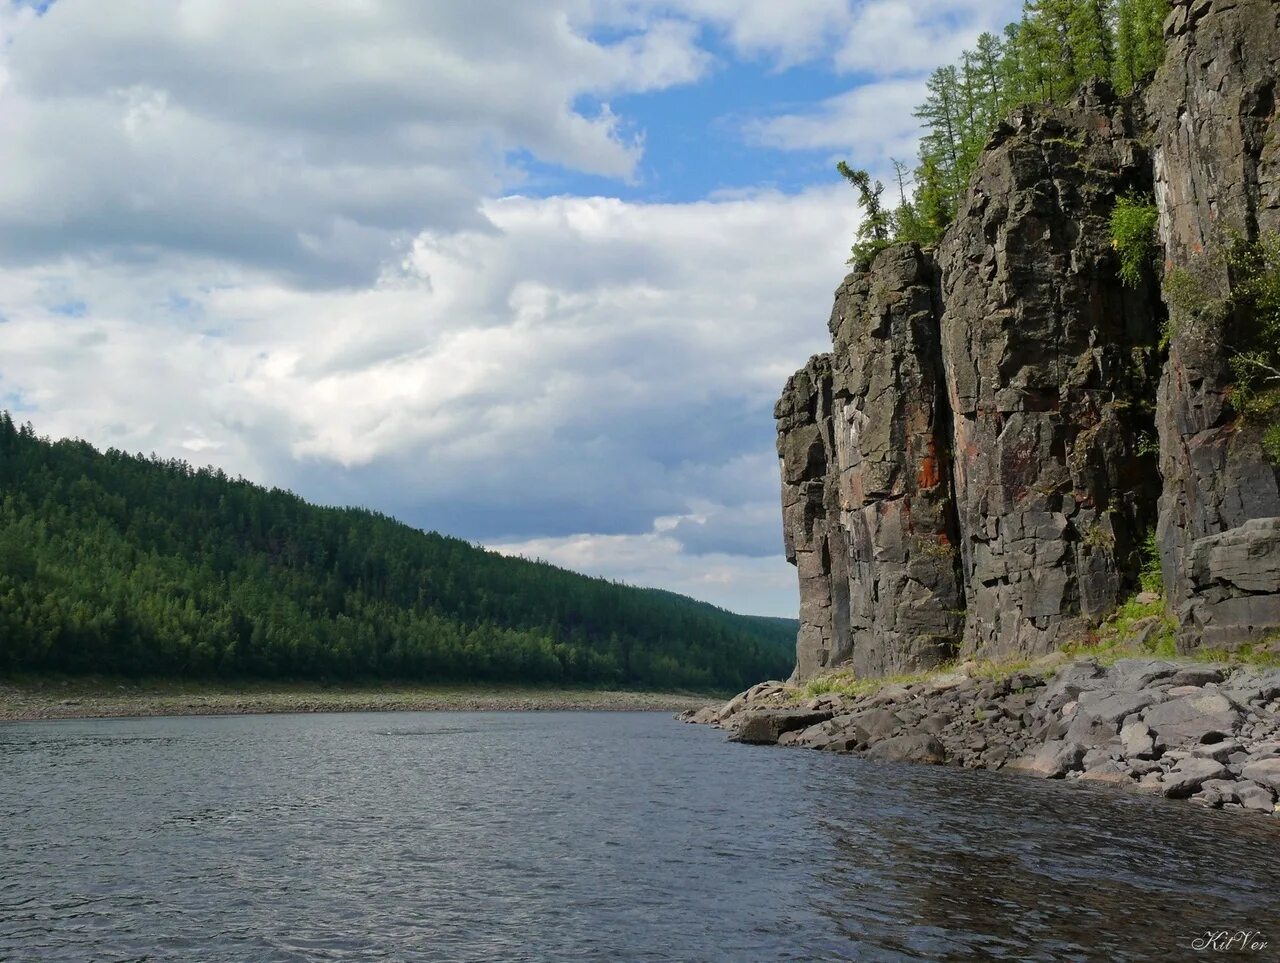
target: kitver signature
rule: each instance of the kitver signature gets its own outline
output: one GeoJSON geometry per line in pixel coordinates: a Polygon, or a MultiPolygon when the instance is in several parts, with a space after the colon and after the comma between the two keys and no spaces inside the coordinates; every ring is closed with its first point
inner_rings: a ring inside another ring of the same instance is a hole
{"type": "Polygon", "coordinates": [[[1192,940],[1191,948],[1195,950],[1220,951],[1246,951],[1257,952],[1267,949],[1269,944],[1262,932],[1247,930],[1216,930],[1205,932],[1203,935],[1192,940]]]}

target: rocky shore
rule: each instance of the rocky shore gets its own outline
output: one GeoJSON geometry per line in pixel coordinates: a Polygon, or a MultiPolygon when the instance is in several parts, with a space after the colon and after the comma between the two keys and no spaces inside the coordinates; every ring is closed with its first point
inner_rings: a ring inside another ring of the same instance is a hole
{"type": "Polygon", "coordinates": [[[50,719],[277,713],[430,711],[677,711],[702,704],[706,696],[673,693],[520,687],[324,686],[300,684],[233,684],[164,682],[139,684],[117,681],[76,679],[0,680],[0,721],[29,721],[50,719]]]}
{"type": "Polygon", "coordinates": [[[1055,654],[1016,671],[1003,672],[974,664],[857,693],[855,682],[831,680],[833,691],[811,694],[823,685],[803,687],[774,682],[762,683],[722,705],[682,713],[678,719],[724,727],[735,741],[858,754],[874,760],[954,765],[982,769],[1007,769],[1042,778],[1074,780],[1195,801],[1209,807],[1280,816],[1280,669],[1130,657],[1107,666],[1092,658],[1074,660],[1055,654]]]}

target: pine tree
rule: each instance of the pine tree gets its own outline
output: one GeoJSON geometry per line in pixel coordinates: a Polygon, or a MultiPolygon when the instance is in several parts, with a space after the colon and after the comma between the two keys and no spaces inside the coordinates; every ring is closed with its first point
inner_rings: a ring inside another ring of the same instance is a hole
{"type": "Polygon", "coordinates": [[[873,183],[867,170],[850,168],[846,162],[840,160],[837,164],[837,170],[857,191],[864,214],[856,235],[849,263],[864,268],[869,265],[874,256],[890,242],[891,217],[882,204],[883,185],[878,179],[873,183]]]}

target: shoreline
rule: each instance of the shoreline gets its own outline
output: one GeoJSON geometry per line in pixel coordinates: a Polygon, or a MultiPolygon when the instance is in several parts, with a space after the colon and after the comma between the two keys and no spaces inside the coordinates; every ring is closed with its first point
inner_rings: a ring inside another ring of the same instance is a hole
{"type": "Polygon", "coordinates": [[[608,689],[521,686],[437,685],[398,683],[344,684],[188,681],[159,680],[139,681],[93,677],[0,677],[0,723],[54,720],[340,712],[469,711],[634,711],[679,712],[706,704],[709,695],[608,689]]]}
{"type": "Polygon", "coordinates": [[[958,669],[884,680],[856,680],[838,673],[802,686],[778,682],[761,683],[723,704],[677,715],[684,722],[707,724],[727,730],[732,741],[852,754],[883,762],[934,764],[1003,771],[1189,800],[1211,808],[1280,818],[1280,668],[1146,657],[1072,659],[1060,654],[1033,662],[1007,665],[968,663],[958,669]]]}

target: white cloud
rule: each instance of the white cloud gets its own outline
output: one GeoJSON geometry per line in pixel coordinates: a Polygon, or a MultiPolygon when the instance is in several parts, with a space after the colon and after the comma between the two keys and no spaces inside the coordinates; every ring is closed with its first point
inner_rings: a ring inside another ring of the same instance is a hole
{"type": "Polygon", "coordinates": [[[585,172],[628,179],[642,148],[608,108],[575,109],[577,99],[659,89],[696,80],[710,64],[689,22],[649,17],[641,31],[612,43],[595,43],[571,26],[570,13],[589,13],[587,0],[518,5],[492,0],[437,4],[390,0],[317,4],[302,0],[232,5],[212,0],[58,0],[42,17],[9,9],[0,28],[0,257],[31,262],[70,252],[150,257],[177,251],[235,261],[320,285],[369,281],[395,249],[427,224],[442,230],[479,225],[474,202],[520,177],[503,159],[516,149],[585,172]]]}
{"type": "Polygon", "coordinates": [[[749,143],[787,150],[830,150],[872,170],[886,171],[891,157],[910,163],[915,159],[920,131],[914,112],[926,96],[925,79],[935,68],[956,61],[983,31],[999,32],[1005,24],[1017,18],[1022,4],[1008,0],[913,0],[870,0],[849,6],[830,55],[836,71],[856,75],[857,81],[846,91],[795,112],[754,118],[742,125],[749,143]]]}
{"type": "Polygon", "coordinates": [[[745,128],[746,137],[753,143],[789,150],[815,149],[834,150],[856,157],[856,163],[867,166],[883,166],[891,157],[910,162],[915,157],[920,125],[913,112],[926,93],[923,79],[909,78],[865,84],[823,101],[804,114],[792,114],[749,122],[745,128]]]}
{"type": "Polygon", "coordinates": [[[846,24],[843,40],[835,56],[836,67],[847,72],[866,72],[878,77],[927,73],[940,66],[955,61],[965,49],[972,47],[983,31],[999,33],[1007,23],[1018,19],[1023,5],[1019,0],[867,0],[857,5],[852,19],[846,24]]]}
{"type": "Polygon", "coordinates": [[[614,12],[629,11],[634,16],[674,13],[711,26],[722,34],[731,48],[740,55],[770,57],[782,68],[831,55],[853,22],[855,5],[848,0],[662,0],[607,0],[601,6],[614,12]]]}

